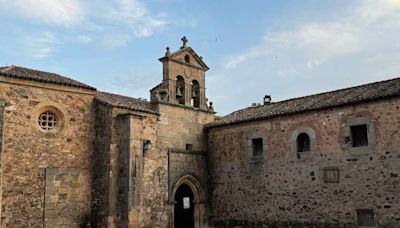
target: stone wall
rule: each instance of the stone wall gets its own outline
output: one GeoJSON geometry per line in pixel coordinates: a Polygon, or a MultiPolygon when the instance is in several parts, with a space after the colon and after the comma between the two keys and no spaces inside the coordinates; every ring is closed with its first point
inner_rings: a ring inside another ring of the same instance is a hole
{"type": "Polygon", "coordinates": [[[252,227],[257,224],[268,227],[310,227],[306,224],[329,228],[328,224],[349,227],[357,225],[357,209],[370,209],[374,211],[376,224],[394,227],[400,225],[400,181],[399,177],[400,163],[400,132],[400,99],[393,99],[299,114],[278,117],[257,121],[209,129],[208,135],[209,149],[209,194],[211,205],[210,222],[217,227],[252,227]],[[367,123],[369,146],[353,148],[349,142],[349,125],[367,123]],[[295,140],[297,135],[302,132],[309,133],[311,140],[311,152],[297,153],[295,140]],[[255,158],[252,153],[252,142],[254,138],[263,138],[263,154],[255,158]],[[325,176],[329,170],[338,170],[338,181],[328,181],[325,176]]]}
{"type": "Polygon", "coordinates": [[[161,116],[106,106],[95,102],[94,107],[96,114],[96,138],[94,142],[95,154],[93,161],[92,218],[96,227],[171,227],[173,223],[173,187],[180,178],[188,174],[194,177],[201,183],[198,190],[203,192],[201,202],[203,206],[201,212],[203,216],[202,224],[206,224],[207,216],[205,211],[206,187],[206,140],[203,128],[205,124],[213,121],[213,113],[198,111],[188,108],[178,106],[158,104],[158,110],[161,116]],[[186,150],[186,144],[192,145],[191,150],[186,150]]]}
{"type": "Polygon", "coordinates": [[[90,213],[87,211],[88,205],[87,199],[90,198],[90,193],[84,188],[89,182],[90,176],[88,170],[82,170],[78,168],[55,168],[49,167],[45,169],[45,186],[44,209],[44,227],[52,228],[57,227],[74,228],[72,227],[80,228],[85,223],[90,222],[90,213]]]}
{"type": "MultiPolygon", "coordinates": [[[[92,109],[93,91],[41,83],[28,82],[21,80],[0,78],[0,95],[5,101],[5,110],[3,118],[3,123],[2,183],[1,227],[43,227],[46,221],[44,210],[46,185],[45,169],[49,167],[60,168],[75,168],[83,172],[90,172],[90,165],[92,148],[93,116],[92,109]],[[41,129],[38,124],[38,115],[47,110],[57,113],[58,126],[56,130],[47,132],[41,129]]],[[[84,201],[79,201],[79,210],[82,214],[76,216],[81,217],[89,213],[90,197],[90,179],[80,182],[79,193],[85,196],[84,201]]],[[[71,209],[68,204],[63,210],[71,209]]],[[[63,202],[51,201],[56,204],[63,202]]],[[[56,201],[56,196],[51,198],[56,201]]]]}
{"type": "Polygon", "coordinates": [[[3,142],[3,125],[4,121],[3,116],[4,118],[5,101],[3,97],[0,97],[0,217],[1,219],[2,197],[2,176],[2,171],[1,173],[2,168],[2,164],[3,142]]]}
{"type": "Polygon", "coordinates": [[[134,111],[106,106],[95,102],[95,107],[97,115],[95,148],[97,155],[93,164],[94,181],[92,211],[94,223],[97,227],[159,227],[164,225],[167,220],[167,208],[165,202],[165,198],[167,190],[167,176],[166,155],[160,152],[157,146],[157,122],[158,116],[134,111]],[[146,140],[152,145],[146,150],[142,146],[146,140]]]}
{"type": "Polygon", "coordinates": [[[92,191],[91,214],[92,222],[96,225],[103,224],[99,227],[104,227],[108,223],[109,217],[109,199],[110,183],[109,179],[110,171],[110,159],[111,141],[113,117],[112,112],[112,108],[98,103],[99,102],[94,102],[93,106],[95,115],[94,131],[95,135],[93,144],[94,154],[92,161],[92,191]]]}
{"type": "Polygon", "coordinates": [[[168,213],[169,217],[168,224],[162,227],[173,227],[174,221],[174,192],[178,186],[176,184],[186,177],[192,178],[194,182],[198,182],[196,187],[196,183],[191,183],[195,187],[194,191],[197,191],[197,200],[198,205],[195,206],[198,213],[195,217],[195,221],[196,227],[207,227],[207,189],[207,166],[206,162],[207,144],[204,128],[206,124],[214,121],[214,113],[195,110],[189,107],[185,107],[172,105],[158,104],[158,110],[160,114],[158,126],[158,146],[163,154],[168,155],[165,157],[168,167],[168,189],[166,192],[165,199],[168,203],[168,213]]]}

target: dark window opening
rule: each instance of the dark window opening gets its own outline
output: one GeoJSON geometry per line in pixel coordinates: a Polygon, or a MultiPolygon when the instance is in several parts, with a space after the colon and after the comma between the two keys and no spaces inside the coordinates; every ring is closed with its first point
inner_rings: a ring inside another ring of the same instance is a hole
{"type": "Polygon", "coordinates": [[[327,183],[338,183],[339,181],[339,169],[336,167],[327,167],[323,169],[324,177],[324,182],[327,183]]]}
{"type": "Polygon", "coordinates": [[[368,140],[367,125],[365,124],[362,125],[350,126],[352,141],[352,145],[353,147],[357,147],[368,146],[368,140]]]}
{"type": "Polygon", "coordinates": [[[259,156],[263,154],[263,142],[262,138],[255,138],[257,139],[252,139],[252,146],[253,152],[253,156],[259,156]]]}
{"type": "Polygon", "coordinates": [[[307,133],[302,133],[298,135],[297,140],[297,152],[306,152],[310,151],[310,139],[307,133]]]}
{"type": "Polygon", "coordinates": [[[374,211],[371,209],[358,209],[357,212],[357,216],[358,224],[359,226],[370,227],[375,227],[375,218],[374,211]]]}
{"type": "Polygon", "coordinates": [[[190,59],[189,55],[185,55],[185,57],[184,58],[186,63],[190,63],[190,59]]]}
{"type": "Polygon", "coordinates": [[[191,144],[186,144],[186,150],[191,151],[193,150],[193,145],[191,144]]]}

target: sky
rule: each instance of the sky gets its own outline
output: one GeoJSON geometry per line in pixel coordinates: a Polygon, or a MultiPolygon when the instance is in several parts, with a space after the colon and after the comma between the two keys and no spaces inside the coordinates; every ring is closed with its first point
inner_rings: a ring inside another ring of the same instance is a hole
{"type": "Polygon", "coordinates": [[[264,95],[272,95],[272,102],[383,80],[400,77],[400,0],[332,0],[328,1],[314,0],[203,0],[46,0],[0,0],[0,66],[15,65],[52,72],[67,76],[95,87],[99,90],[148,99],[150,89],[162,81],[162,64],[157,60],[165,54],[165,47],[169,46],[173,52],[181,46],[181,36],[187,36],[191,47],[199,54],[210,68],[206,75],[207,96],[213,103],[218,115],[225,115],[236,110],[250,106],[255,102],[261,103],[264,95]]]}

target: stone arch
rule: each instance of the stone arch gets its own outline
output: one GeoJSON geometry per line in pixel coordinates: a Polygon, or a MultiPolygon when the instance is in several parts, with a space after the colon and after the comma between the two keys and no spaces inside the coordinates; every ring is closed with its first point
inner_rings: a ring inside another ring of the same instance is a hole
{"type": "Polygon", "coordinates": [[[187,53],[184,58],[185,62],[186,63],[190,63],[191,62],[190,59],[189,55],[187,53]]]}
{"type": "Polygon", "coordinates": [[[170,208],[170,227],[175,227],[175,223],[174,218],[175,218],[175,214],[174,208],[176,203],[175,200],[175,195],[178,189],[181,185],[185,185],[189,186],[193,193],[194,201],[193,200],[194,206],[194,228],[198,228],[207,227],[206,206],[206,195],[201,183],[193,174],[183,174],[173,185],[170,194],[169,198],[171,202],[170,203],[171,207],[170,208]]]}
{"type": "Polygon", "coordinates": [[[310,138],[308,134],[303,132],[298,135],[296,140],[297,142],[297,152],[309,152],[310,150],[310,138]]]}
{"type": "Polygon", "coordinates": [[[298,144],[298,137],[305,134],[309,137],[309,149],[310,150],[301,152],[302,156],[306,156],[307,152],[315,152],[316,148],[316,133],[314,129],[308,126],[302,126],[298,127],[292,132],[291,137],[291,148],[292,154],[295,154],[299,159],[298,144]]]}

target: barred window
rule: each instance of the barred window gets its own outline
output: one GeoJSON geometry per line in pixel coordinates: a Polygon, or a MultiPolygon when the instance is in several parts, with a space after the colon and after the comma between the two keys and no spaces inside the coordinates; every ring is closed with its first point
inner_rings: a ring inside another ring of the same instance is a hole
{"type": "Polygon", "coordinates": [[[39,125],[43,130],[48,131],[53,130],[56,126],[57,128],[58,122],[57,117],[53,112],[47,111],[45,112],[44,112],[39,115],[38,122],[39,125]]]}

